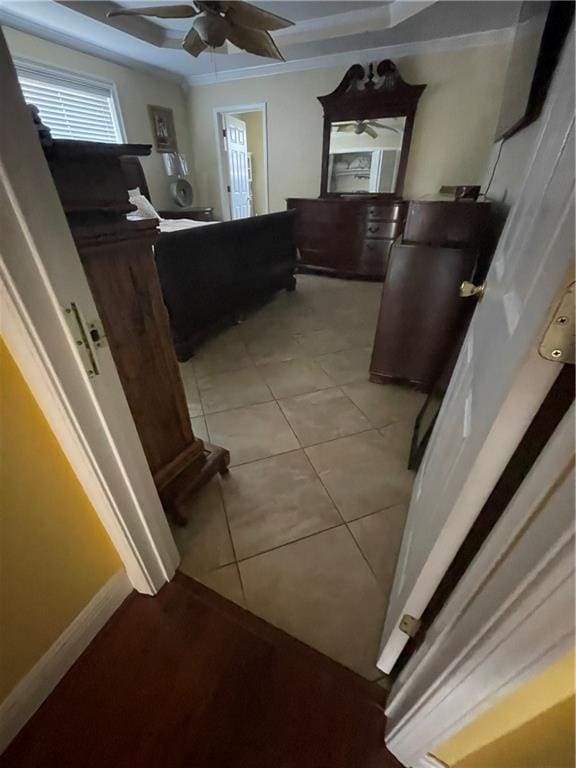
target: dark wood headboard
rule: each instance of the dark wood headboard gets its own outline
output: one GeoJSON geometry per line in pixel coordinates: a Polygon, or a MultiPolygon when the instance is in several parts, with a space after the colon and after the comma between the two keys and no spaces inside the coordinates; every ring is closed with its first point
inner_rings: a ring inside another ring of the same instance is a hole
{"type": "Polygon", "coordinates": [[[138,187],[143,195],[151,202],[149,190],[144,172],[142,166],[138,157],[132,156],[122,156],[120,160],[122,168],[126,181],[127,189],[133,189],[138,187]]]}

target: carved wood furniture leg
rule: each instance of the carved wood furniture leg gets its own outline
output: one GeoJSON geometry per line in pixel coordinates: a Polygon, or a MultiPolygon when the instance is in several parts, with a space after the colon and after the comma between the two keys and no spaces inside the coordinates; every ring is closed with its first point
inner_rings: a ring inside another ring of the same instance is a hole
{"type": "Polygon", "coordinates": [[[169,513],[176,524],[186,526],[187,520],[186,509],[190,506],[191,498],[197,490],[217,474],[224,475],[229,472],[230,453],[227,449],[208,443],[204,443],[203,450],[203,463],[194,473],[189,475],[180,482],[180,488],[169,505],[169,513]]]}

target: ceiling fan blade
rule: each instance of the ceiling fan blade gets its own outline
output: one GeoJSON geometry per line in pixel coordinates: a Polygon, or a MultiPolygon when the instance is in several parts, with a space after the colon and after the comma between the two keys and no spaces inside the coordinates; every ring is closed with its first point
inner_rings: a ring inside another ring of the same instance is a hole
{"type": "Polygon", "coordinates": [[[270,35],[266,31],[246,28],[229,22],[229,30],[226,36],[230,42],[237,47],[250,53],[261,56],[286,61],[277,47],[270,35]]]}
{"type": "Polygon", "coordinates": [[[393,132],[394,133],[399,133],[398,129],[394,128],[395,127],[385,125],[381,123],[373,121],[368,121],[368,125],[393,132]]]}
{"type": "Polygon", "coordinates": [[[366,124],[363,127],[363,132],[375,139],[378,137],[378,134],[370,125],[366,124]]]}
{"type": "Polygon", "coordinates": [[[224,7],[224,13],[227,19],[233,24],[252,29],[268,31],[282,29],[293,25],[293,22],[267,11],[261,9],[247,2],[240,0],[234,0],[234,2],[223,2],[219,4],[224,7]]]}
{"type": "Polygon", "coordinates": [[[130,8],[119,10],[109,11],[106,17],[112,17],[124,15],[134,15],[151,16],[161,18],[189,18],[197,15],[197,11],[190,5],[178,4],[180,5],[162,5],[150,7],[150,6],[138,8],[130,8]]]}
{"type": "Polygon", "coordinates": [[[207,47],[200,37],[197,31],[192,27],[187,34],[182,42],[182,46],[185,51],[195,57],[198,57],[207,47]]]}

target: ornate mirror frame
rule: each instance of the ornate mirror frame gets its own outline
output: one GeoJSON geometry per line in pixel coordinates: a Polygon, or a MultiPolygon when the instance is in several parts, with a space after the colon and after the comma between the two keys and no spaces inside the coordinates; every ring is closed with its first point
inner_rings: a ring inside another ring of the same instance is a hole
{"type": "MultiPolygon", "coordinates": [[[[366,69],[360,64],[353,65],[346,73],[340,84],[332,93],[318,97],[324,112],[321,188],[320,197],[342,197],[342,193],[328,192],[328,177],[331,124],[336,121],[353,120],[363,120],[390,117],[406,117],[395,190],[391,193],[368,193],[372,197],[401,197],[402,193],[412,134],[414,119],[418,102],[426,84],[413,85],[405,83],[392,60],[385,59],[377,65],[375,74],[372,62],[366,69]]],[[[355,196],[367,193],[349,193],[355,196]]]]}

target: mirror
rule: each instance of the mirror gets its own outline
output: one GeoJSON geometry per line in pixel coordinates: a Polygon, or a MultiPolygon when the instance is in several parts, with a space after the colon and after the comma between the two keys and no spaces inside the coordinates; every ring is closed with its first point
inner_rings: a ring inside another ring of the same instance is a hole
{"type": "Polygon", "coordinates": [[[339,86],[332,93],[318,98],[324,109],[324,134],[322,166],[321,196],[372,195],[401,197],[416,107],[425,85],[411,85],[403,81],[393,61],[383,60],[376,68],[370,63],[367,68],[356,64],[348,70],[339,86]]]}
{"type": "Polygon", "coordinates": [[[331,123],[329,151],[328,192],[338,194],[356,194],[393,193],[396,188],[406,117],[384,117],[367,120],[358,120],[336,121],[331,123]]]}

